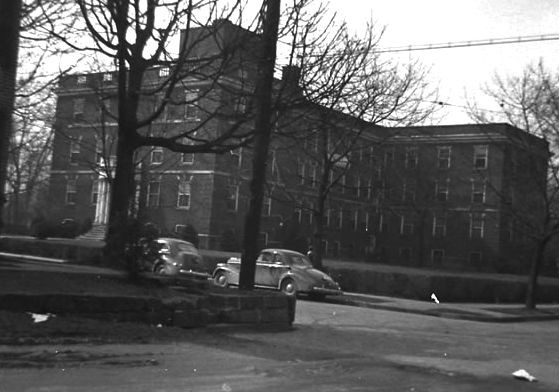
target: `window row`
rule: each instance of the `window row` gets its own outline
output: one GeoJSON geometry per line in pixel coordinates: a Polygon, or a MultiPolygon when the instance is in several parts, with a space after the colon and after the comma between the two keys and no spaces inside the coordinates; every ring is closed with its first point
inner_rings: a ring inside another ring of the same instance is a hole
{"type": "MultiPolygon", "coordinates": [[[[430,260],[433,265],[440,266],[445,264],[446,254],[444,249],[431,249],[430,254],[430,260]]],[[[468,262],[470,266],[478,268],[480,267],[483,260],[483,253],[480,251],[473,251],[468,253],[468,262]]],[[[402,247],[398,249],[398,253],[401,261],[406,262],[411,261],[413,252],[412,248],[408,247],[402,247]]]]}
{"type": "MultiPolygon", "coordinates": [[[[481,239],[485,237],[486,221],[486,214],[482,213],[469,213],[467,218],[468,220],[468,237],[474,239],[481,239]]],[[[391,224],[398,223],[397,229],[399,234],[405,236],[409,236],[419,234],[419,223],[416,217],[408,215],[400,215],[397,220],[390,219],[391,224]]],[[[444,214],[439,215],[434,215],[427,223],[427,227],[431,236],[436,237],[444,237],[448,235],[447,230],[448,217],[444,214]]],[[[385,233],[389,232],[388,218],[385,214],[381,213],[378,220],[378,232],[385,233]]]]}

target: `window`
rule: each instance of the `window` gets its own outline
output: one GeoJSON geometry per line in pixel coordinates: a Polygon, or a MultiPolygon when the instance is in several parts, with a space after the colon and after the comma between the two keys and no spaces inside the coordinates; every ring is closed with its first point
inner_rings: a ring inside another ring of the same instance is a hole
{"type": "Polygon", "coordinates": [[[248,102],[249,102],[247,97],[243,96],[241,97],[237,97],[235,100],[235,112],[242,114],[246,114],[248,111],[249,106],[248,102]]]}
{"type": "Polygon", "coordinates": [[[440,265],[443,263],[444,255],[444,250],[442,249],[432,249],[431,252],[431,260],[434,265],[440,265]]]}
{"type": "Polygon", "coordinates": [[[476,145],[478,146],[474,146],[474,168],[477,169],[485,169],[487,168],[488,158],[488,146],[486,145],[476,145]]]}
{"type": "Polygon", "coordinates": [[[83,98],[75,98],[73,102],[73,115],[74,119],[82,119],[83,117],[84,111],[85,99],[83,98]]]}
{"type": "Polygon", "coordinates": [[[197,103],[198,99],[198,90],[188,89],[185,92],[185,108],[184,115],[185,119],[192,120],[198,120],[198,107],[197,103]]]}
{"type": "Polygon", "coordinates": [[[438,147],[438,168],[441,169],[445,169],[450,168],[451,160],[451,147],[449,146],[440,146],[442,147],[438,147]]]}
{"type": "Polygon", "coordinates": [[[432,233],[433,237],[442,237],[446,235],[446,216],[442,215],[437,216],[436,214],[433,218],[433,228],[432,233]]]}
{"type": "MultiPolygon", "coordinates": [[[[271,165],[270,163],[271,168],[271,172],[272,176],[277,176],[278,172],[278,168],[277,159],[276,154],[277,156],[276,150],[272,150],[271,153],[271,160],[270,158],[271,165]]],[[[314,176],[316,177],[316,167],[314,176]]]]}
{"type": "Polygon", "coordinates": [[[242,165],[242,155],[243,151],[242,147],[239,148],[234,150],[230,150],[230,153],[232,157],[233,163],[236,167],[241,167],[242,165]]]}
{"type": "Polygon", "coordinates": [[[79,163],[80,158],[81,144],[81,137],[78,138],[70,141],[70,152],[69,159],[70,163],[74,165],[79,163]]]}
{"type": "Polygon", "coordinates": [[[415,169],[417,167],[418,163],[418,152],[417,147],[406,147],[405,156],[405,168],[411,169],[415,169]]]}
{"type": "Polygon", "coordinates": [[[319,135],[318,130],[313,130],[304,141],[304,149],[308,152],[318,152],[319,150],[319,135]]]}
{"type": "Polygon", "coordinates": [[[302,222],[302,210],[300,206],[296,206],[298,207],[295,207],[295,212],[294,212],[297,218],[297,222],[300,223],[302,222]]]}
{"type": "Polygon", "coordinates": [[[379,232],[387,232],[388,228],[386,217],[385,218],[384,214],[380,214],[379,217],[379,232]]]}
{"type": "Polygon", "coordinates": [[[326,227],[330,227],[331,215],[331,210],[332,209],[328,208],[325,213],[325,225],[326,227]]]}
{"type": "Polygon", "coordinates": [[[262,212],[264,216],[269,216],[271,215],[272,201],[271,197],[269,196],[265,196],[263,200],[262,212]]]}
{"type": "Polygon", "coordinates": [[[367,187],[367,198],[370,199],[372,198],[373,188],[373,180],[371,179],[369,179],[367,187]]]}
{"type": "Polygon", "coordinates": [[[165,77],[169,76],[169,71],[170,71],[168,67],[163,67],[159,68],[159,77],[165,77]]]}
{"type": "Polygon", "coordinates": [[[472,181],[472,198],[471,196],[472,203],[484,203],[485,201],[485,197],[486,185],[484,181],[472,181]]]}
{"type": "Polygon", "coordinates": [[[108,72],[103,74],[103,81],[106,82],[111,82],[113,79],[113,74],[110,72],[108,72]]]}
{"type": "Polygon", "coordinates": [[[484,234],[484,214],[476,213],[472,213],[474,214],[470,214],[470,238],[479,238],[479,239],[483,238],[484,234]]]}
{"type": "Polygon", "coordinates": [[[399,249],[399,252],[401,260],[406,262],[410,261],[411,257],[411,248],[405,247],[399,249]]]}
{"type": "Polygon", "coordinates": [[[400,234],[405,235],[410,235],[414,233],[414,224],[413,220],[409,217],[405,216],[401,216],[401,221],[400,234]]]}
{"type": "Polygon", "coordinates": [[[381,197],[386,200],[389,200],[391,196],[389,187],[385,180],[384,179],[381,183],[380,194],[381,197]]]}
{"type": "Polygon", "coordinates": [[[150,156],[150,160],[151,164],[161,164],[163,161],[163,148],[161,147],[154,147],[151,152],[150,156]]]}
{"type": "MultiPolygon", "coordinates": [[[[181,164],[183,164],[192,165],[194,162],[195,153],[181,153],[181,164]]],[[[193,143],[191,139],[186,137],[182,138],[181,143],[185,145],[192,145],[193,143]]]]}
{"type": "Polygon", "coordinates": [[[176,224],[174,228],[174,232],[177,234],[181,235],[181,234],[185,233],[186,229],[187,226],[183,224],[176,224]]]}
{"type": "Polygon", "coordinates": [[[394,150],[393,148],[389,148],[385,150],[384,157],[384,162],[385,166],[387,166],[393,161],[394,157],[394,150]]]}
{"type": "Polygon", "coordinates": [[[91,202],[92,205],[96,205],[98,201],[99,195],[99,180],[94,180],[92,183],[91,202]]]}
{"type": "Polygon", "coordinates": [[[307,215],[307,220],[309,224],[312,224],[313,220],[314,210],[314,204],[311,202],[310,201],[307,205],[306,211],[307,215]]]}
{"type": "Polygon", "coordinates": [[[65,198],[66,204],[68,204],[72,205],[76,204],[77,188],[77,177],[74,176],[67,179],[66,188],[66,194],[65,198]]]}
{"type": "Polygon", "coordinates": [[[96,158],[95,156],[96,162],[95,160],[96,164],[101,165],[104,160],[104,145],[105,143],[102,136],[97,135],[96,138],[96,145],[95,150],[96,158]]]}
{"type": "Polygon", "coordinates": [[[231,180],[228,186],[227,207],[228,211],[237,211],[238,209],[239,190],[239,186],[235,181],[231,180]]]}
{"type": "Polygon", "coordinates": [[[361,195],[361,177],[359,176],[357,176],[356,183],[356,196],[358,199],[361,195]]]}
{"type": "Polygon", "coordinates": [[[191,184],[189,179],[184,177],[179,179],[178,189],[177,202],[177,208],[186,209],[190,209],[191,197],[191,184]]]}
{"type": "Polygon", "coordinates": [[[406,180],[403,184],[403,191],[402,200],[405,202],[413,202],[415,201],[416,189],[416,183],[410,180],[406,180]]]}
{"type": "Polygon", "coordinates": [[[194,153],[182,153],[181,156],[181,163],[183,164],[187,164],[192,165],[194,162],[194,153]]]}
{"type": "Polygon", "coordinates": [[[100,118],[100,121],[107,121],[108,119],[107,120],[108,115],[111,115],[112,111],[112,102],[110,98],[106,98],[99,101],[98,114],[100,118]]]}
{"type": "Polygon", "coordinates": [[[341,207],[338,212],[338,216],[337,223],[338,228],[341,229],[343,228],[343,210],[341,207]]]}
{"type": "Polygon", "coordinates": [[[372,145],[370,148],[369,146],[369,151],[368,156],[369,162],[372,166],[375,162],[374,148],[372,145]]]}
{"type": "Polygon", "coordinates": [[[357,209],[354,213],[353,222],[353,227],[354,231],[356,231],[358,230],[358,226],[359,220],[358,222],[359,217],[359,213],[357,209]]]}
{"type": "Polygon", "coordinates": [[[160,190],[160,180],[152,180],[148,183],[147,202],[147,207],[150,208],[155,208],[159,206],[160,190]]]}
{"type": "Polygon", "coordinates": [[[317,176],[318,168],[316,164],[313,164],[310,168],[310,176],[309,178],[311,187],[316,188],[318,185],[317,176]]]}
{"type": "Polygon", "coordinates": [[[482,253],[480,252],[470,252],[469,255],[469,262],[471,266],[478,268],[481,266],[482,260],[482,253]]]}
{"type": "Polygon", "coordinates": [[[299,182],[302,186],[305,182],[305,173],[306,171],[305,166],[306,166],[304,161],[298,160],[297,170],[298,172],[299,182]]]}
{"type": "Polygon", "coordinates": [[[77,84],[78,86],[82,86],[86,85],[87,81],[87,76],[85,75],[80,75],[78,76],[77,77],[77,84]]]}
{"type": "Polygon", "coordinates": [[[447,180],[441,180],[437,181],[435,186],[436,200],[442,202],[444,202],[448,200],[449,187],[449,179],[445,179],[447,180]]]}

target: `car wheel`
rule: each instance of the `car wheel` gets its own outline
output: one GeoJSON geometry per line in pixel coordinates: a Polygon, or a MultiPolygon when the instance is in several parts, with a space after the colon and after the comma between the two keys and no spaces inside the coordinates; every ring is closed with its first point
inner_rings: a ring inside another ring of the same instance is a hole
{"type": "Polygon", "coordinates": [[[227,274],[223,271],[218,271],[214,276],[214,283],[218,286],[223,287],[227,287],[228,285],[228,279],[227,274]]]}
{"type": "Polygon", "coordinates": [[[281,291],[286,294],[290,296],[295,296],[297,292],[297,286],[295,281],[291,279],[285,279],[281,284],[281,291]]]}
{"type": "Polygon", "coordinates": [[[153,272],[157,274],[166,274],[165,264],[163,263],[159,263],[155,265],[153,269],[153,272]]]}

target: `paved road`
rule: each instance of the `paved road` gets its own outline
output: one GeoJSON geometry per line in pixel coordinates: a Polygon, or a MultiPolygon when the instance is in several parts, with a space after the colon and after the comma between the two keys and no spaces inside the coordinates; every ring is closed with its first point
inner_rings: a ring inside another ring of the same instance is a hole
{"type": "Polygon", "coordinates": [[[0,346],[0,391],[159,391],[163,392],[208,391],[412,391],[559,391],[559,340],[557,336],[559,321],[510,324],[481,323],[313,302],[299,301],[293,331],[248,330],[244,328],[220,327],[178,333],[175,341],[155,344],[98,344],[94,345],[0,346]],[[513,379],[510,373],[522,367],[538,378],[537,384],[513,379]]]}

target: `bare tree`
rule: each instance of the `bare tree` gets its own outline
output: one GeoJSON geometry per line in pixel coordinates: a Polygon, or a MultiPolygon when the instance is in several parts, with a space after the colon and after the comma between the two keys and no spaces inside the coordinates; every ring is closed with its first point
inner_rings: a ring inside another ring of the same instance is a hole
{"type": "Polygon", "coordinates": [[[266,170],[270,140],[272,132],[272,91],[274,79],[274,72],[280,13],[280,0],[271,0],[264,3],[262,9],[263,14],[262,39],[263,44],[261,58],[258,65],[259,75],[254,93],[256,118],[255,123],[256,134],[252,167],[252,177],[250,185],[251,197],[248,211],[245,220],[243,242],[243,254],[238,286],[243,289],[253,289],[258,248],[258,240],[261,214],[264,192],[264,186],[266,179],[266,170]]]}
{"type": "Polygon", "coordinates": [[[10,203],[6,215],[10,223],[23,225],[28,223],[29,213],[38,188],[43,185],[48,173],[52,138],[52,122],[54,118],[54,90],[57,86],[59,77],[68,71],[51,66],[63,51],[54,39],[54,35],[51,31],[52,22],[57,21],[56,31],[72,25],[75,20],[70,0],[63,0],[56,2],[37,0],[24,0],[19,11],[21,23],[19,30],[19,55],[18,76],[15,87],[15,93],[13,129],[7,156],[8,161],[7,172],[8,194],[10,203]]]}
{"type": "MultiPolygon", "coordinates": [[[[545,252],[550,242],[559,232],[559,210],[558,206],[559,186],[559,165],[552,155],[542,156],[540,148],[529,138],[520,138],[510,135],[511,140],[520,150],[517,160],[522,163],[518,163],[517,177],[512,180],[521,190],[514,199],[507,194],[498,194],[509,206],[509,213],[514,223],[516,233],[532,240],[534,252],[530,265],[526,299],[526,308],[534,309],[537,302],[537,280],[544,262],[545,252]],[[540,173],[547,169],[547,178],[537,177],[533,173],[540,173]]],[[[500,106],[501,112],[490,112],[480,109],[475,102],[469,104],[471,118],[479,122],[495,122],[503,119],[525,131],[527,135],[533,135],[542,138],[549,143],[552,151],[557,151],[559,139],[559,75],[550,71],[541,63],[527,66],[521,75],[504,77],[495,75],[491,84],[485,85],[484,92],[500,106]]]]}
{"type": "Polygon", "coordinates": [[[227,8],[220,8],[217,1],[201,1],[152,0],[145,2],[137,0],[116,1],[110,0],[77,0],[82,20],[81,31],[92,39],[81,44],[68,36],[58,35],[74,50],[95,52],[114,62],[116,66],[117,91],[103,91],[117,96],[118,108],[112,115],[118,125],[116,153],[116,165],[112,184],[107,242],[107,250],[118,259],[122,259],[126,241],[124,228],[126,224],[134,191],[134,152],[142,147],[156,146],[183,153],[225,152],[248,143],[252,140],[252,128],[244,126],[248,119],[236,119],[224,111],[214,96],[216,87],[220,85],[220,77],[231,71],[232,62],[239,68],[243,60],[236,49],[241,45],[250,46],[255,40],[249,35],[226,38],[222,20],[242,15],[239,2],[234,2],[227,8]],[[202,119],[190,127],[170,130],[151,126],[167,109],[194,106],[204,114],[202,119]],[[210,132],[212,120],[220,116],[234,120],[229,129],[210,132]],[[204,81],[205,85],[195,97],[185,94],[188,78],[204,81]],[[172,52],[170,42],[181,32],[180,46],[176,54],[172,52]],[[211,99],[216,105],[206,105],[211,99]],[[182,95],[176,92],[182,89],[182,95]]]}
{"type": "Polygon", "coordinates": [[[6,201],[4,192],[7,170],[7,159],[9,147],[9,143],[12,131],[12,113],[14,105],[19,39],[19,34],[21,11],[21,0],[5,1],[0,3],[0,53],[2,53],[0,64],[0,230],[3,230],[3,207],[6,201]]]}
{"type": "MultiPolygon", "coordinates": [[[[427,103],[435,100],[436,92],[427,86],[426,73],[416,62],[403,66],[384,60],[376,50],[382,31],[377,34],[372,22],[367,25],[363,36],[350,33],[350,28],[345,22],[339,23],[336,15],[329,12],[328,8],[312,1],[295,1],[288,11],[290,24],[281,28],[282,39],[289,42],[288,64],[285,68],[284,85],[277,103],[279,115],[277,135],[292,140],[293,148],[299,150],[307,162],[306,167],[297,167],[298,176],[306,176],[305,171],[312,171],[313,184],[308,190],[314,193],[314,201],[311,206],[300,203],[298,208],[309,209],[313,216],[313,237],[314,261],[317,267],[321,267],[325,212],[329,197],[334,188],[347,186],[340,183],[352,173],[357,177],[358,165],[350,156],[366,155],[388,135],[378,134],[379,125],[405,125],[416,124],[426,120],[435,110],[434,105],[427,103]]],[[[352,184],[353,190],[359,187],[363,191],[372,184],[352,184]]],[[[283,192],[283,198],[289,198],[288,192],[283,192]]]]}

